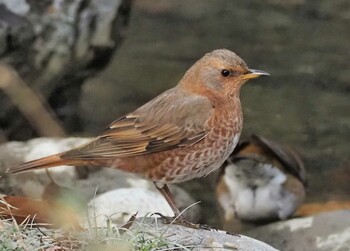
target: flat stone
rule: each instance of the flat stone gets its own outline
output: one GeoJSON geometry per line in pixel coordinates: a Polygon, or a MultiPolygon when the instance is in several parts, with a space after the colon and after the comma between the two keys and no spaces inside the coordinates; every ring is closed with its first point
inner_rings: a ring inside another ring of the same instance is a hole
{"type": "Polygon", "coordinates": [[[143,237],[146,239],[154,238],[154,236],[159,236],[167,245],[168,250],[173,250],[170,248],[178,248],[182,250],[184,246],[191,250],[229,250],[250,251],[254,250],[265,251],[276,251],[276,249],[263,242],[241,235],[233,235],[224,231],[197,229],[190,228],[174,224],[163,224],[161,220],[149,217],[147,218],[139,218],[131,227],[131,232],[145,231],[143,237]]]}
{"type": "Polygon", "coordinates": [[[349,250],[350,244],[350,211],[348,210],[323,213],[310,217],[293,219],[286,221],[271,224],[245,232],[246,235],[266,242],[279,249],[287,251],[309,251],[313,250],[322,251],[342,251],[349,250]]]}

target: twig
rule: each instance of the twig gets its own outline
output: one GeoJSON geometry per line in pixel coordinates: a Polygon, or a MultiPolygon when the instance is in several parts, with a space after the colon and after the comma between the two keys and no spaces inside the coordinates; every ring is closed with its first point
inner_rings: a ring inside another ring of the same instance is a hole
{"type": "MultiPolygon", "coordinates": [[[[33,91],[21,78],[18,74],[15,69],[8,65],[0,62],[0,87],[6,94],[12,102],[26,118],[34,128],[40,136],[53,137],[51,136],[62,137],[66,136],[66,134],[55,114],[41,97],[41,96],[33,91]]],[[[86,167],[75,167],[76,174],[79,179],[87,177],[87,171],[86,167]]],[[[1,133],[0,134],[0,144],[2,140],[1,133]]]]}
{"type": "Polygon", "coordinates": [[[66,135],[62,127],[59,125],[58,120],[54,114],[49,108],[48,106],[45,107],[43,99],[37,94],[31,90],[28,86],[20,77],[14,69],[8,65],[2,63],[0,66],[0,88],[4,91],[14,104],[21,112],[41,136],[61,136],[61,137],[66,135]]]}

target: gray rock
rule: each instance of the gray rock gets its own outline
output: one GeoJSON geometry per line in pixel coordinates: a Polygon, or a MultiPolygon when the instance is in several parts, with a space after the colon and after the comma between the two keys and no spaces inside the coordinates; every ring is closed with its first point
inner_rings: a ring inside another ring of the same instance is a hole
{"type": "Polygon", "coordinates": [[[273,246],[282,250],[289,251],[346,251],[350,249],[350,210],[338,211],[324,213],[309,217],[293,219],[287,221],[276,223],[261,227],[245,232],[246,235],[266,242],[273,246]]]}
{"type": "Polygon", "coordinates": [[[184,246],[191,250],[228,250],[251,251],[276,251],[276,249],[263,242],[241,235],[232,235],[223,231],[209,230],[201,230],[189,228],[178,225],[164,225],[161,221],[153,218],[142,218],[137,220],[137,222],[132,225],[131,232],[136,232],[145,231],[144,236],[145,239],[155,238],[153,236],[158,236],[166,243],[168,243],[167,250],[172,250],[177,247],[182,251],[184,246]]]}
{"type": "Polygon", "coordinates": [[[15,226],[9,221],[0,221],[2,228],[2,233],[0,240],[5,239],[0,243],[0,247],[10,250],[18,249],[25,250],[34,250],[41,249],[45,244],[45,250],[113,250],[197,250],[215,250],[222,251],[226,250],[247,251],[277,251],[274,248],[260,241],[241,235],[231,235],[221,231],[198,230],[177,225],[171,224],[164,225],[161,220],[149,217],[147,218],[139,218],[131,224],[131,227],[127,231],[110,223],[103,228],[95,229],[93,224],[87,229],[78,233],[70,232],[68,238],[65,231],[54,229],[46,229],[44,226],[32,228],[30,224],[22,228],[20,233],[17,231],[15,226]],[[24,241],[18,242],[19,233],[24,241]],[[58,237],[61,241],[57,242],[58,237]]]}

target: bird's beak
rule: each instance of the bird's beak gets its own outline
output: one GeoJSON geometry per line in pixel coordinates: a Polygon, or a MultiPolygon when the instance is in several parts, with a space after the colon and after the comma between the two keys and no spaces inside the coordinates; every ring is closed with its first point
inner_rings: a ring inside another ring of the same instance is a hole
{"type": "Polygon", "coordinates": [[[261,70],[250,69],[249,68],[247,73],[243,75],[243,79],[252,79],[257,78],[263,76],[270,76],[270,74],[266,72],[261,70]]]}

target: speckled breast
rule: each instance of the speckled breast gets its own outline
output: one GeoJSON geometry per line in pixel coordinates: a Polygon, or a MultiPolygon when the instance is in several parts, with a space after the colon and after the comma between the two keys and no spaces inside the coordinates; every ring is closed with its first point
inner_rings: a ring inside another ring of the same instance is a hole
{"type": "Polygon", "coordinates": [[[162,160],[153,168],[147,171],[146,178],[151,180],[164,183],[178,183],[205,176],[220,167],[234,149],[238,142],[242,127],[242,116],[240,111],[235,113],[232,110],[226,113],[221,113],[220,116],[215,116],[211,122],[213,124],[212,129],[203,140],[190,147],[186,147],[161,153],[158,153],[158,158],[162,160]]]}

